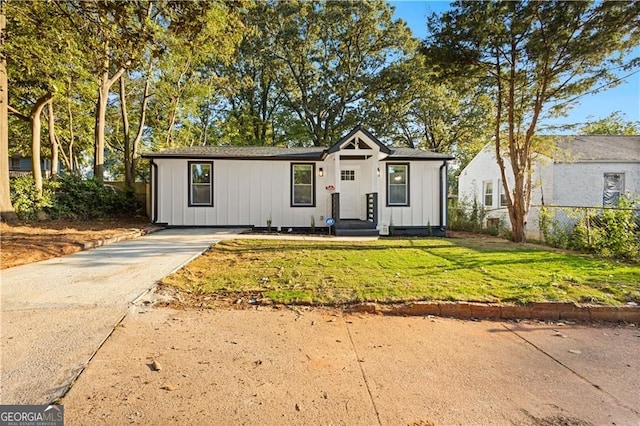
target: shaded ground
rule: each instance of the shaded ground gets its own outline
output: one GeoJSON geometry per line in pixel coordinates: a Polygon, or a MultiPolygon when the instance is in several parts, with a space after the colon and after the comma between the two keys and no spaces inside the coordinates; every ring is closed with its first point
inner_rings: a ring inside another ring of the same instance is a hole
{"type": "Polygon", "coordinates": [[[64,255],[82,250],[85,243],[96,241],[139,231],[149,226],[148,218],[138,219],[89,221],[85,222],[54,221],[34,222],[21,222],[14,224],[0,223],[0,243],[1,247],[0,268],[4,269],[64,255]]]}

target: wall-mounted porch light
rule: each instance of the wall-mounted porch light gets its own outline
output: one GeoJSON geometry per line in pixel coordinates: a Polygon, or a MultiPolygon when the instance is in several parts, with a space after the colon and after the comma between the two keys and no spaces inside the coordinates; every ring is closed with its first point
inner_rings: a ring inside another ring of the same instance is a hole
{"type": "Polygon", "coordinates": [[[381,175],[380,168],[377,168],[377,176],[380,177],[381,175]]]}
{"type": "Polygon", "coordinates": [[[318,170],[318,175],[319,177],[323,177],[324,173],[323,169],[321,166],[318,170]]]}

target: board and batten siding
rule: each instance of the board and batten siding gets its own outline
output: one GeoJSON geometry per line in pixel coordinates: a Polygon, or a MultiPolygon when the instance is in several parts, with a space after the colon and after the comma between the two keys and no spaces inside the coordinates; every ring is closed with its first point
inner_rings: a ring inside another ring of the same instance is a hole
{"type": "Polygon", "coordinates": [[[435,226],[446,226],[446,217],[442,217],[445,223],[440,223],[440,197],[446,198],[446,188],[440,189],[440,173],[441,161],[419,161],[410,162],[402,161],[394,162],[389,160],[389,164],[396,164],[409,163],[409,206],[386,206],[387,190],[386,167],[381,162],[381,175],[379,185],[379,222],[383,225],[391,225],[392,222],[395,227],[423,227],[428,225],[435,226]]]}
{"type": "MultiPolygon", "coordinates": [[[[213,207],[188,207],[188,161],[212,161],[199,159],[166,159],[158,158],[154,160],[158,167],[158,186],[157,190],[158,202],[157,222],[166,223],[171,226],[247,226],[266,227],[268,218],[272,219],[271,227],[309,227],[311,223],[311,216],[314,215],[317,226],[322,226],[319,216],[326,216],[330,209],[327,204],[328,196],[324,196],[324,179],[316,176],[316,207],[291,207],[291,161],[233,160],[223,159],[213,160],[213,207]]],[[[316,167],[327,167],[321,162],[316,162],[316,167]]]]}

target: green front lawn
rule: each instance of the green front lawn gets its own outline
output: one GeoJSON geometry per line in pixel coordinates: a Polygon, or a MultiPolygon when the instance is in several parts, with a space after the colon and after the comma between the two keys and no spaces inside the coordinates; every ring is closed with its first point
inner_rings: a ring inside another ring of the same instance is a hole
{"type": "Polygon", "coordinates": [[[564,301],[598,303],[616,305],[631,301],[640,302],[640,265],[622,263],[530,245],[520,245],[493,239],[470,238],[450,239],[429,238],[425,239],[390,239],[368,242],[241,240],[220,242],[215,248],[164,280],[165,284],[198,294],[214,293],[223,294],[255,292],[277,303],[337,304],[367,301],[390,302],[425,300],[527,303],[539,301],[564,301]]]}

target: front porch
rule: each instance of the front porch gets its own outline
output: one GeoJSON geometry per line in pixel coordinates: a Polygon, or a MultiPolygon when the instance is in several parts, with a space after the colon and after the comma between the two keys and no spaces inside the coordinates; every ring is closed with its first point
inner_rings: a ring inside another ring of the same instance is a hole
{"type": "Polygon", "coordinates": [[[337,236],[379,236],[378,223],[378,193],[368,193],[365,195],[366,199],[366,220],[354,219],[340,219],[340,193],[332,193],[331,198],[332,216],[335,221],[333,228],[333,233],[337,236]]]}

